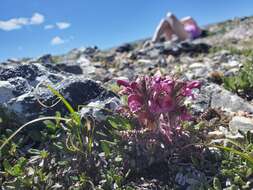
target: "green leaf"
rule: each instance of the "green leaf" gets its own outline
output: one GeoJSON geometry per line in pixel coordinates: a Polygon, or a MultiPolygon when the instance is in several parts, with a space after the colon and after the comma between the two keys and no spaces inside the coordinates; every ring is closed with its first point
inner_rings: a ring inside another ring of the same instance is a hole
{"type": "Polygon", "coordinates": [[[251,176],[253,173],[253,169],[252,168],[248,168],[246,172],[246,176],[247,178],[251,176]]]}
{"type": "Polygon", "coordinates": [[[12,167],[8,161],[6,160],[3,161],[3,166],[6,172],[7,170],[8,174],[10,170],[11,172],[12,167]]]}
{"type": "Polygon", "coordinates": [[[17,164],[21,166],[22,167],[24,167],[27,162],[27,159],[23,157],[21,157],[20,159],[19,157],[17,164]]]}
{"type": "Polygon", "coordinates": [[[45,150],[41,150],[40,153],[41,158],[44,159],[48,157],[49,156],[49,152],[48,152],[45,150]]]}
{"type": "Polygon", "coordinates": [[[78,112],[74,112],[70,114],[71,116],[71,117],[77,126],[80,126],[81,124],[81,118],[79,113],[78,112]]]}
{"type": "Polygon", "coordinates": [[[29,153],[35,155],[40,155],[40,150],[31,148],[31,149],[28,150],[29,153]]]}
{"type": "Polygon", "coordinates": [[[120,116],[109,116],[108,119],[107,119],[110,124],[114,129],[121,130],[131,130],[132,128],[132,126],[129,120],[120,116]]]}
{"type": "Polygon", "coordinates": [[[234,77],[227,77],[223,79],[224,86],[227,90],[236,91],[236,81],[234,77]]]}
{"type": "Polygon", "coordinates": [[[12,174],[11,175],[15,176],[19,176],[23,174],[21,173],[23,173],[20,165],[18,164],[14,165],[14,167],[12,169],[12,173],[11,171],[12,174]]]}
{"type": "Polygon", "coordinates": [[[55,142],[52,144],[58,148],[58,149],[63,150],[64,148],[64,146],[62,142],[55,142]]]}
{"type": "Polygon", "coordinates": [[[57,128],[58,127],[54,124],[56,123],[51,122],[53,121],[47,120],[43,122],[46,126],[51,132],[55,132],[57,128]]]}
{"type": "Polygon", "coordinates": [[[253,142],[252,143],[253,138],[252,137],[252,133],[249,131],[248,131],[245,136],[246,136],[247,145],[248,144],[252,144],[253,142]]]}
{"type": "Polygon", "coordinates": [[[222,190],[222,187],[220,181],[217,177],[214,177],[213,182],[213,186],[215,190],[222,190]]]}
{"type": "Polygon", "coordinates": [[[110,145],[115,145],[115,143],[109,141],[103,140],[101,140],[100,143],[101,143],[101,147],[106,156],[109,156],[111,152],[110,145]]]}
{"type": "Polygon", "coordinates": [[[58,161],[57,164],[61,166],[66,166],[68,163],[68,161],[64,160],[62,161],[58,161]]]}
{"type": "Polygon", "coordinates": [[[78,181],[79,180],[78,176],[70,176],[71,179],[75,181],[78,181]]]}
{"type": "Polygon", "coordinates": [[[7,173],[13,176],[18,176],[22,175],[23,172],[20,164],[16,163],[18,164],[16,164],[12,167],[8,161],[6,160],[4,160],[3,163],[4,168],[7,173]]]}
{"type": "MultiPolygon", "coordinates": [[[[241,144],[238,142],[234,140],[230,139],[224,139],[224,141],[228,142],[240,149],[243,150],[245,149],[243,145],[244,144],[241,144]]],[[[222,140],[222,139],[221,138],[221,140],[222,140]]]]}
{"type": "Polygon", "coordinates": [[[56,126],[59,126],[60,122],[60,119],[58,118],[61,118],[61,113],[58,111],[56,111],[56,126]]]}
{"type": "Polygon", "coordinates": [[[239,188],[239,187],[233,184],[233,185],[230,186],[229,190],[238,190],[239,188]]]}

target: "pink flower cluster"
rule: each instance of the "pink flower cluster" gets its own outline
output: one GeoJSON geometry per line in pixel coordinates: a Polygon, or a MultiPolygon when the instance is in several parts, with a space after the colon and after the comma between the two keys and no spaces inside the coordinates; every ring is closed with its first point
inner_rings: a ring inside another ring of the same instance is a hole
{"type": "Polygon", "coordinates": [[[137,118],[142,126],[149,129],[154,130],[158,130],[165,136],[167,140],[171,141],[171,138],[175,131],[180,130],[180,123],[185,120],[189,120],[191,118],[184,103],[186,97],[194,98],[192,90],[200,87],[200,82],[196,81],[186,82],[174,79],[167,77],[158,76],[150,77],[144,76],[146,77],[138,77],[135,81],[131,82],[120,80],[117,81],[118,85],[123,86],[123,90],[119,93],[128,96],[128,107],[127,111],[129,112],[137,118]]]}

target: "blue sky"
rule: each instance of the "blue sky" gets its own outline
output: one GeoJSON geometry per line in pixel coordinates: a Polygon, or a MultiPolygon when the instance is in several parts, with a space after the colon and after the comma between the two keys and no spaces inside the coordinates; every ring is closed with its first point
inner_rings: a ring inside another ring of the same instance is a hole
{"type": "Polygon", "coordinates": [[[30,57],[39,56],[46,53],[59,54],[66,52],[74,48],[96,45],[100,48],[106,48],[115,46],[123,43],[140,39],[152,36],[156,26],[169,10],[180,18],[189,15],[196,19],[200,25],[221,21],[240,16],[248,16],[253,15],[253,0],[154,0],[1,0],[0,13],[0,60],[15,57],[30,57]]]}

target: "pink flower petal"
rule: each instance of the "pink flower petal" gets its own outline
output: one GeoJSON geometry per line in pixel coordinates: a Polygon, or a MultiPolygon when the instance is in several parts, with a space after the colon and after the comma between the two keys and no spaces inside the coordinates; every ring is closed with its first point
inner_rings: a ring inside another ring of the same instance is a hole
{"type": "Polygon", "coordinates": [[[117,80],[117,84],[120,86],[128,87],[130,85],[128,81],[122,80],[117,80]]]}
{"type": "Polygon", "coordinates": [[[128,100],[128,105],[131,111],[134,113],[138,111],[142,108],[142,100],[140,96],[134,94],[130,94],[132,95],[129,95],[128,100]]]}
{"type": "Polygon", "coordinates": [[[200,88],[201,87],[201,83],[198,81],[191,81],[193,82],[189,82],[187,85],[187,88],[193,89],[194,88],[200,88]]]}

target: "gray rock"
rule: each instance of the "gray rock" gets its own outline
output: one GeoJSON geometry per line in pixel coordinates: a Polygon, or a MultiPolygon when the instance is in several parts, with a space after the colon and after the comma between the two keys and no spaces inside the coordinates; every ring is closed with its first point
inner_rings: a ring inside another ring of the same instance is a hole
{"type": "Polygon", "coordinates": [[[96,46],[92,46],[94,47],[87,47],[82,49],[81,47],[80,51],[82,51],[82,53],[88,56],[92,56],[99,51],[98,47],[96,46]]]}
{"type": "Polygon", "coordinates": [[[226,34],[224,35],[224,39],[232,39],[241,40],[245,38],[245,37],[249,37],[253,36],[253,33],[251,29],[250,31],[250,27],[244,28],[246,27],[238,27],[230,31],[226,34]]]}
{"type": "Polygon", "coordinates": [[[71,65],[64,63],[59,63],[61,64],[56,64],[56,68],[60,70],[58,71],[62,71],[78,75],[83,74],[83,71],[81,67],[79,66],[81,65],[71,65]]]}
{"type": "Polygon", "coordinates": [[[47,54],[42,56],[38,59],[38,62],[47,64],[48,63],[53,63],[53,58],[51,54],[47,54]]]}
{"type": "MultiPolygon", "coordinates": [[[[46,108],[42,106],[38,103],[37,96],[40,101],[47,105],[52,105],[56,98],[47,88],[43,87],[37,92],[35,90],[21,95],[15,98],[13,98],[5,103],[5,107],[11,112],[15,113],[19,119],[25,122],[32,119],[39,117],[41,115],[47,116],[54,115],[56,111],[60,111],[63,115],[68,113],[66,108],[61,101],[55,106],[51,108],[46,108]]],[[[94,81],[86,79],[70,78],[65,81],[59,86],[54,86],[55,89],[60,92],[75,110],[77,110],[79,105],[84,105],[89,103],[93,101],[104,100],[111,97],[114,97],[114,94],[106,90],[100,85],[94,81]]]]}
{"type": "Polygon", "coordinates": [[[184,42],[173,44],[172,46],[164,48],[162,52],[160,53],[165,54],[170,54],[168,55],[178,56],[184,53],[188,54],[193,55],[201,53],[207,53],[210,47],[209,45],[202,43],[195,43],[197,44],[188,41],[184,41],[184,42]]]}
{"type": "Polygon", "coordinates": [[[80,56],[80,57],[76,62],[79,67],[80,65],[80,67],[82,70],[82,74],[87,77],[90,76],[90,75],[95,73],[96,69],[95,67],[91,62],[86,56],[80,56]]]}
{"type": "Polygon", "coordinates": [[[132,50],[133,48],[131,44],[127,43],[122,45],[118,47],[117,47],[115,51],[121,53],[128,52],[132,50]]]}
{"type": "Polygon", "coordinates": [[[193,109],[197,112],[202,112],[209,108],[220,109],[229,113],[235,112],[242,111],[250,113],[253,113],[253,105],[252,105],[243,99],[229,91],[226,90],[222,87],[216,84],[204,82],[207,83],[203,85],[193,105],[193,109]]]}
{"type": "Polygon", "coordinates": [[[58,73],[61,72],[63,72],[78,75],[83,75],[86,77],[95,72],[95,68],[91,63],[89,59],[84,55],[82,55],[77,59],[76,59],[69,61],[64,61],[57,63],[43,63],[43,67],[44,66],[52,72],[58,73]]]}
{"type": "Polygon", "coordinates": [[[11,83],[9,84],[12,84],[14,88],[12,92],[15,97],[19,96],[28,92],[32,90],[32,88],[29,84],[27,80],[21,77],[14,77],[16,78],[12,78],[7,81],[11,83]]]}
{"type": "Polygon", "coordinates": [[[51,86],[62,94],[75,110],[77,110],[79,105],[83,105],[88,104],[94,101],[108,101],[116,95],[102,87],[101,84],[89,79],[85,79],[76,75],[67,74],[65,71],[58,72],[54,69],[35,63],[25,64],[21,64],[14,65],[7,67],[0,67],[0,107],[8,113],[12,113],[11,117],[15,115],[17,122],[23,123],[43,115],[44,116],[54,115],[56,111],[60,111],[63,114],[67,114],[68,112],[65,106],[60,102],[56,106],[49,108],[44,107],[37,101],[39,100],[47,105],[52,105],[56,98],[44,84],[37,87],[38,84],[49,83],[51,86]]]}
{"type": "Polygon", "coordinates": [[[206,65],[205,67],[194,68],[190,71],[192,72],[188,72],[184,74],[189,78],[187,79],[189,79],[193,80],[191,79],[202,78],[207,78],[209,73],[213,70],[212,69],[210,66],[206,65]]]}
{"type": "Polygon", "coordinates": [[[178,43],[174,42],[168,42],[157,44],[154,45],[147,48],[142,49],[138,51],[137,56],[140,59],[150,58],[153,59],[157,58],[161,55],[168,55],[179,56],[183,54],[193,55],[201,53],[207,53],[210,47],[209,45],[202,43],[200,43],[196,44],[189,41],[185,41],[183,42],[178,43]]]}
{"type": "Polygon", "coordinates": [[[229,124],[229,126],[230,130],[234,133],[237,133],[239,130],[246,133],[246,132],[251,131],[253,130],[253,119],[248,118],[240,116],[236,116],[234,117],[233,117],[229,124]]]}
{"type": "Polygon", "coordinates": [[[0,90],[1,94],[0,99],[0,104],[2,104],[11,99],[14,98],[13,91],[14,91],[14,87],[10,82],[6,81],[0,81],[0,90]]]}
{"type": "Polygon", "coordinates": [[[4,68],[0,69],[0,80],[7,80],[11,78],[20,77],[24,78],[28,80],[35,80],[36,78],[37,77],[42,75],[42,71],[40,70],[39,69],[36,65],[32,64],[19,64],[15,67],[8,68],[4,68]]]}
{"type": "Polygon", "coordinates": [[[118,97],[114,97],[104,100],[100,100],[94,101],[90,103],[83,107],[80,111],[81,117],[83,117],[89,115],[95,118],[98,122],[102,122],[105,121],[107,116],[113,114],[113,111],[117,111],[116,110],[120,104],[120,101],[118,97]],[[109,110],[111,111],[108,111],[109,110]]]}
{"type": "Polygon", "coordinates": [[[244,111],[249,113],[253,113],[253,106],[243,99],[236,95],[231,92],[228,91],[217,85],[211,90],[213,91],[212,94],[211,107],[214,108],[220,108],[225,111],[229,112],[233,112],[244,111]]]}

